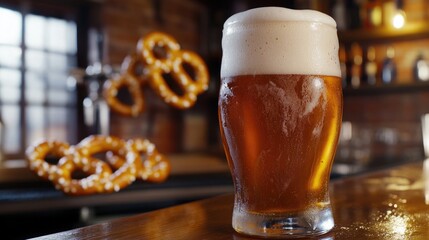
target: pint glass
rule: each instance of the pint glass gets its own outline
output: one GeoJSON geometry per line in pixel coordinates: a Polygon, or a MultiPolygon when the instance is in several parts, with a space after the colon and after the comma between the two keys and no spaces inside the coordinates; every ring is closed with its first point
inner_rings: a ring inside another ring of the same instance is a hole
{"type": "Polygon", "coordinates": [[[342,90],[338,52],[338,41],[335,21],[330,17],[319,12],[308,10],[294,10],[272,7],[249,10],[232,16],[224,24],[222,44],[223,53],[221,71],[222,80],[219,98],[219,115],[221,135],[234,183],[235,197],[232,225],[237,232],[265,237],[315,235],[322,234],[333,228],[334,224],[329,200],[328,185],[331,167],[338,140],[342,116],[342,90]]]}

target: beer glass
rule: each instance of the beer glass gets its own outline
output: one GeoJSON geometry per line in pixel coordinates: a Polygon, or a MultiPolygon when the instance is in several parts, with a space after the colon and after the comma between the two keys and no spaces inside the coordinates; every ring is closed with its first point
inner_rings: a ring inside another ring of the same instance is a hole
{"type": "Polygon", "coordinates": [[[320,12],[309,10],[295,10],[273,7],[253,9],[233,15],[224,24],[222,43],[223,54],[221,69],[221,86],[219,98],[219,117],[222,140],[234,182],[235,196],[232,225],[237,232],[265,237],[286,236],[318,235],[328,232],[334,225],[329,198],[328,186],[331,167],[339,135],[342,117],[342,90],[336,24],[332,18],[320,12]]]}

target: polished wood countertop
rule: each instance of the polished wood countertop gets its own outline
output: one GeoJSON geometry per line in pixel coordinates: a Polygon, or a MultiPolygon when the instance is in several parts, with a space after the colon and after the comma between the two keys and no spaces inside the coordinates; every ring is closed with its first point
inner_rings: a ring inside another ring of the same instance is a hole
{"type": "MultiPolygon", "coordinates": [[[[429,159],[424,162],[412,163],[384,170],[341,179],[331,182],[330,191],[334,217],[336,225],[330,233],[314,238],[327,240],[332,239],[429,239],[429,159]]],[[[231,221],[233,202],[233,194],[228,194],[204,200],[176,206],[142,214],[118,219],[112,221],[72,230],[42,237],[42,239],[236,239],[254,239],[235,233],[231,226],[231,221]]]]}
{"type": "Polygon", "coordinates": [[[68,196],[55,189],[52,183],[44,180],[40,178],[28,168],[27,161],[21,160],[16,160],[0,164],[0,220],[6,214],[23,214],[33,212],[49,211],[87,207],[110,206],[137,204],[144,204],[176,199],[200,199],[209,196],[215,196],[221,194],[229,193],[233,191],[232,182],[226,160],[220,157],[200,154],[176,154],[178,155],[168,155],[172,168],[170,175],[166,182],[158,184],[149,183],[139,180],[127,187],[116,193],[88,195],[89,196],[68,196]]]}

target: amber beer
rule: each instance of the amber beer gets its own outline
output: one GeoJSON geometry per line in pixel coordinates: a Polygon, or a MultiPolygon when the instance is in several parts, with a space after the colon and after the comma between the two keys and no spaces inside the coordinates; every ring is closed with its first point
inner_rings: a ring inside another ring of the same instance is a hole
{"type": "Polygon", "coordinates": [[[222,80],[219,98],[219,116],[222,139],[234,182],[235,192],[235,199],[232,224],[235,230],[242,233],[261,236],[312,235],[322,234],[330,230],[334,224],[331,212],[328,191],[329,176],[340,130],[342,113],[342,93],[335,22],[329,16],[313,11],[301,11],[271,7],[255,9],[234,15],[225,22],[222,42],[223,54],[221,74],[222,80]]]}

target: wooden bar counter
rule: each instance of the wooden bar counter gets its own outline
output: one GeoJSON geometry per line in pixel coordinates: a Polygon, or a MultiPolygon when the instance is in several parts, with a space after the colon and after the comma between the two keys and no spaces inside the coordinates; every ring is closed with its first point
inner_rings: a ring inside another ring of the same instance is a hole
{"type": "MultiPolygon", "coordinates": [[[[340,179],[332,182],[330,186],[331,200],[336,226],[330,233],[313,238],[314,239],[404,239],[429,239],[429,159],[424,162],[412,163],[372,173],[340,179]]],[[[236,239],[252,239],[254,238],[235,233],[231,226],[231,217],[234,197],[230,194],[146,213],[86,227],[72,230],[42,237],[42,239],[236,239]]]]}

